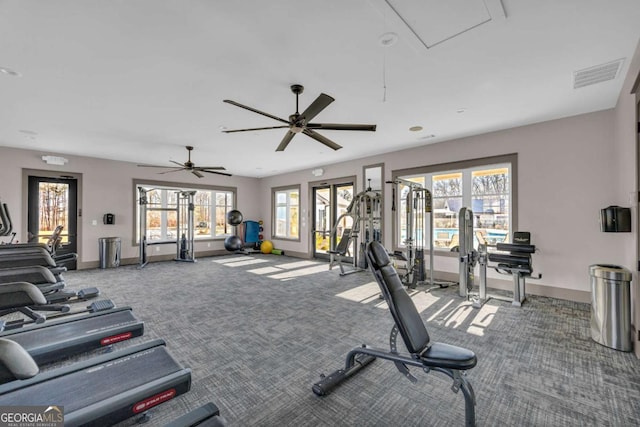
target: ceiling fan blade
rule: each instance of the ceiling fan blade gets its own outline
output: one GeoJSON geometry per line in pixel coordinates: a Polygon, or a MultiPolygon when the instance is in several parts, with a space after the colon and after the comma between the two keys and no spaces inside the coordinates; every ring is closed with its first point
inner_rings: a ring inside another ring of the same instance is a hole
{"type": "Polygon", "coordinates": [[[199,166],[194,168],[197,170],[202,171],[208,170],[206,169],[213,170],[226,170],[226,168],[221,166],[199,166]]]}
{"type": "Polygon", "coordinates": [[[376,131],[376,125],[362,124],[345,124],[323,123],[309,123],[305,126],[310,129],[318,130],[316,129],[333,130],[358,131],[376,131]]]}
{"type": "Polygon", "coordinates": [[[199,172],[200,171],[194,169],[194,170],[191,171],[192,173],[193,174],[199,178],[203,178],[205,176],[203,175],[199,172]]]}
{"type": "Polygon", "coordinates": [[[182,163],[176,162],[178,161],[169,160],[170,162],[175,164],[181,167],[184,167],[184,164],[182,163]]]}
{"type": "Polygon", "coordinates": [[[208,173],[221,175],[226,176],[232,176],[232,174],[221,172],[210,170],[206,170],[202,169],[201,172],[205,172],[208,173]]]}
{"type": "MultiPolygon", "coordinates": [[[[168,166],[154,165],[138,164],[137,167],[141,167],[158,168],[162,168],[166,169],[171,168],[175,168],[171,166],[168,166]]],[[[183,167],[183,165],[180,165],[180,168],[177,169],[179,169],[183,167]]]]}
{"type": "Polygon", "coordinates": [[[300,117],[304,118],[307,122],[311,120],[335,100],[332,97],[323,93],[321,93],[307,108],[300,116],[300,117]]]}
{"type": "Polygon", "coordinates": [[[304,129],[303,132],[306,135],[320,142],[326,146],[335,150],[342,148],[343,147],[327,138],[310,129],[304,129]]]}
{"type": "Polygon", "coordinates": [[[160,174],[165,174],[169,173],[178,172],[186,169],[184,168],[173,168],[175,169],[168,170],[161,172],[157,173],[160,174]]]}
{"type": "Polygon", "coordinates": [[[268,127],[252,128],[242,129],[228,130],[224,130],[221,132],[228,133],[239,132],[250,131],[265,130],[272,129],[276,129],[287,128],[290,126],[274,126],[272,127],[268,127]]]}
{"type": "Polygon", "coordinates": [[[231,100],[223,100],[223,102],[231,104],[236,106],[253,112],[273,119],[281,122],[289,124],[289,121],[267,113],[244,105],[231,100]]]}
{"type": "Polygon", "coordinates": [[[276,151],[284,151],[295,135],[295,133],[290,130],[287,133],[277,148],[276,151]]]}

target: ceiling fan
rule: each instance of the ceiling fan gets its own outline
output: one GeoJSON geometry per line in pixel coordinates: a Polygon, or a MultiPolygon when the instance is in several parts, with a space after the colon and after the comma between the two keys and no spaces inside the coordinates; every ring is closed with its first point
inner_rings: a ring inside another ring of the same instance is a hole
{"type": "Polygon", "coordinates": [[[312,138],[330,148],[337,150],[342,147],[328,138],[316,132],[316,130],[337,130],[360,131],[376,131],[376,125],[360,124],[310,123],[310,121],[314,118],[330,104],[335,100],[330,96],[322,93],[301,113],[298,112],[299,108],[298,100],[300,95],[304,89],[303,85],[295,84],[291,86],[291,90],[296,96],[296,112],[289,116],[289,120],[284,119],[244,105],[231,100],[222,101],[270,118],[286,124],[278,126],[229,130],[222,131],[228,133],[285,128],[290,128],[275,151],[284,151],[293,138],[298,133],[302,133],[312,138]]]}
{"type": "Polygon", "coordinates": [[[185,163],[180,163],[173,160],[169,161],[179,166],[164,166],[152,165],[138,164],[137,167],[165,168],[165,169],[170,169],[163,172],[158,172],[161,174],[176,172],[184,170],[189,171],[199,178],[203,178],[204,176],[201,172],[216,174],[227,176],[232,176],[230,173],[219,172],[226,169],[224,167],[216,166],[201,166],[197,167],[191,160],[191,151],[195,148],[191,146],[186,146],[188,153],[188,159],[185,163]]]}

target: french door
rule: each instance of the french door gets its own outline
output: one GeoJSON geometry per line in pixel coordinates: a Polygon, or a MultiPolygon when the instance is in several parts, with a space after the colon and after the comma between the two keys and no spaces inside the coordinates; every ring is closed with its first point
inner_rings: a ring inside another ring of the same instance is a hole
{"type": "MultiPolygon", "coordinates": [[[[313,205],[312,209],[313,215],[312,244],[314,258],[325,259],[330,259],[329,251],[337,245],[345,229],[349,229],[352,225],[352,218],[347,216],[342,216],[353,199],[354,193],[354,185],[352,180],[347,182],[327,183],[323,183],[312,187],[313,199],[313,205]],[[335,233],[331,233],[335,226],[335,233]]],[[[353,254],[353,248],[350,248],[349,254],[353,254]]]]}

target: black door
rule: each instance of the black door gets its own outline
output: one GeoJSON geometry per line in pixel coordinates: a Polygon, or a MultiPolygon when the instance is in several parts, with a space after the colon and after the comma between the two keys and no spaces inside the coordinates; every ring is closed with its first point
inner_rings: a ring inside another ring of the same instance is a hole
{"type": "MultiPolygon", "coordinates": [[[[63,226],[61,246],[57,248],[56,254],[61,255],[77,252],[77,178],[58,178],[29,176],[28,189],[28,231],[29,241],[46,243],[55,228],[59,225],[63,226]]],[[[64,264],[69,269],[76,269],[76,261],[64,264]]]]}

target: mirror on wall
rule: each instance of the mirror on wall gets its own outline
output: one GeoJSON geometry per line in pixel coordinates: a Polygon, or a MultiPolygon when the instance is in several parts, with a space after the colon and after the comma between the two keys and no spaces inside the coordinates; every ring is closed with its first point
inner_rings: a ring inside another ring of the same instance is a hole
{"type": "Polygon", "coordinates": [[[364,166],[363,171],[364,180],[363,181],[363,187],[365,190],[369,188],[375,191],[382,191],[383,187],[383,164],[374,165],[364,166]]]}

